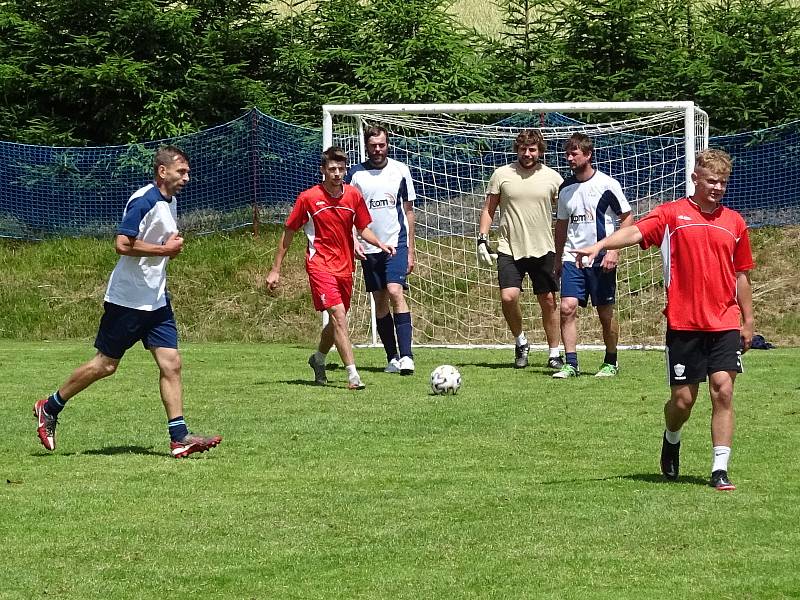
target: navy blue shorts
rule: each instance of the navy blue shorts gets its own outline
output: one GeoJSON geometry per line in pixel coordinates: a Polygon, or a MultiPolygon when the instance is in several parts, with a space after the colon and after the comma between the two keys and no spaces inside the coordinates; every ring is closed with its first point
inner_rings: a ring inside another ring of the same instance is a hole
{"type": "Polygon", "coordinates": [[[385,252],[366,254],[366,259],[361,261],[366,291],[371,292],[386,289],[388,283],[398,283],[407,291],[408,251],[406,247],[396,249],[396,254],[392,256],[385,252]]]}
{"type": "Polygon", "coordinates": [[[99,352],[113,359],[121,359],[126,351],[134,345],[137,341],[141,341],[146,349],[161,348],[172,348],[177,349],[178,345],[177,327],[172,309],[169,303],[165,306],[154,311],[147,311],[134,309],[105,302],[104,308],[94,346],[99,352]]]}
{"type": "Polygon", "coordinates": [[[580,269],[572,262],[565,262],[562,267],[561,282],[561,297],[577,298],[581,307],[587,307],[587,296],[591,299],[592,305],[598,307],[615,303],[616,283],[616,269],[605,272],[601,266],[587,267],[580,269]]]}
{"type": "Polygon", "coordinates": [[[740,348],[741,338],[739,329],[716,332],[678,330],[666,329],[666,359],[670,386],[696,384],[706,381],[707,376],[715,372],[728,371],[739,373],[743,371],[740,348]]]}

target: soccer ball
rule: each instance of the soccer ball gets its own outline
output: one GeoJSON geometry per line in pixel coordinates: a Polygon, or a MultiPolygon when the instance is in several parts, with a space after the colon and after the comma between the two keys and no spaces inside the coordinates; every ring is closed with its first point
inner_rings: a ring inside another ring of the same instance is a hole
{"type": "Polygon", "coordinates": [[[459,371],[454,366],[448,365],[440,365],[431,373],[430,380],[432,392],[437,395],[444,395],[450,393],[455,394],[459,389],[461,385],[461,376],[459,371]]]}

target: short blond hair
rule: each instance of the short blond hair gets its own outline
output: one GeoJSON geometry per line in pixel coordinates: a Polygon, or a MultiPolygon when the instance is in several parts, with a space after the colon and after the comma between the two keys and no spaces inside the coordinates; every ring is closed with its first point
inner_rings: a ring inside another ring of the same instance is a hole
{"type": "Polygon", "coordinates": [[[732,160],[730,155],[725,151],[717,149],[706,149],[697,155],[695,161],[695,168],[703,168],[708,170],[717,175],[729,176],[732,170],[732,160]]]}

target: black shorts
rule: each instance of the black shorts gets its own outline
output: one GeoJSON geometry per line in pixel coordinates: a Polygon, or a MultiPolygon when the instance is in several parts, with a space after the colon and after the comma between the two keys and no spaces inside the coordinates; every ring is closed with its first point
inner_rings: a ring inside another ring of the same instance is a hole
{"type": "Polygon", "coordinates": [[[666,359],[670,386],[702,383],[706,380],[708,375],[721,371],[743,372],[741,357],[741,339],[739,330],[731,330],[716,332],[690,331],[668,329],[666,335],[666,359]]]}
{"type": "Polygon", "coordinates": [[[556,292],[558,288],[557,282],[553,272],[554,268],[555,252],[550,252],[541,257],[529,257],[516,260],[510,255],[498,253],[497,263],[499,287],[503,289],[510,288],[517,288],[522,289],[522,282],[526,274],[530,277],[533,291],[536,295],[556,292]]]}

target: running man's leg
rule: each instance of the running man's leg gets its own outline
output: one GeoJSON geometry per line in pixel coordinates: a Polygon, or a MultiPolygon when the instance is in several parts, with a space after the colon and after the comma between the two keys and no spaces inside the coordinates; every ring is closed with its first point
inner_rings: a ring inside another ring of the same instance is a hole
{"type": "Polygon", "coordinates": [[[94,357],[73,371],[67,381],[59,388],[58,392],[61,398],[66,401],[73,397],[88,387],[96,381],[114,374],[119,364],[120,360],[106,356],[101,352],[98,351],[94,357]]]}
{"type": "Polygon", "coordinates": [[[65,383],[55,392],[48,397],[38,400],[33,407],[33,411],[37,427],[37,436],[44,447],[52,452],[56,446],[56,430],[59,414],[68,400],[98,380],[111,375],[115,372],[119,363],[119,359],[113,359],[99,352],[92,359],[75,369],[65,383]]]}

